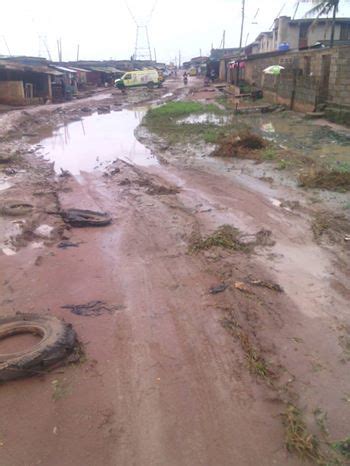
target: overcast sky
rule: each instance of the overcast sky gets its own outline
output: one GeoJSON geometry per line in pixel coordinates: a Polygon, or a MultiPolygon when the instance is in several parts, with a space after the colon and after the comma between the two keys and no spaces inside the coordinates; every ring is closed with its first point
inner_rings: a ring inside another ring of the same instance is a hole
{"type": "MultiPolygon", "coordinates": [[[[12,55],[48,56],[44,45],[45,39],[53,59],[57,61],[57,38],[62,37],[63,60],[75,60],[77,55],[77,44],[80,44],[80,59],[127,59],[133,54],[135,45],[136,27],[124,0],[106,0],[98,2],[63,0],[52,2],[45,0],[35,0],[29,1],[20,0],[16,2],[4,2],[0,18],[0,54],[8,54],[6,41],[12,55]]],[[[226,30],[226,47],[238,47],[240,30],[241,0],[190,1],[186,0],[158,0],[155,4],[154,0],[129,0],[128,4],[137,22],[142,26],[146,22],[154,6],[153,14],[148,26],[152,52],[156,49],[158,61],[173,61],[180,49],[184,61],[201,53],[208,54],[212,45],[219,47],[223,31],[226,30]]],[[[246,0],[246,19],[243,43],[252,42],[259,32],[270,29],[274,19],[282,9],[282,14],[293,16],[296,5],[296,1],[272,0],[268,2],[246,0]],[[260,4],[261,9],[256,13],[260,4]]],[[[344,1],[339,16],[350,16],[350,4],[344,1]]],[[[301,3],[297,16],[301,18],[311,4],[301,3]]]]}

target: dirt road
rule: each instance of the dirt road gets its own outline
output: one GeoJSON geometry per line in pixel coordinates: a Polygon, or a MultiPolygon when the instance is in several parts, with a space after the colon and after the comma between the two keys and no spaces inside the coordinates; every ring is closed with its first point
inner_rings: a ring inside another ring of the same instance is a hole
{"type": "MultiPolygon", "coordinates": [[[[326,442],[345,438],[349,433],[349,383],[347,354],[348,330],[348,264],[336,248],[326,248],[314,242],[307,211],[290,211],[271,201],[274,197],[287,198],[297,194],[279,186],[274,192],[265,189],[262,182],[250,180],[217,170],[215,166],[190,166],[184,162],[136,165],[128,162],[123,148],[122,158],[107,169],[108,177],[99,169],[56,181],[46,177],[46,191],[55,190],[60,206],[108,211],[113,217],[112,225],[102,228],[71,229],[68,238],[79,247],[57,248],[59,237],[33,248],[34,237],[14,254],[1,256],[1,315],[20,311],[52,314],[72,323],[86,352],[84,360],[41,377],[20,380],[1,385],[0,466],[207,466],[300,465],[303,460],[286,450],[283,415],[291,402],[303,411],[308,429],[326,442]],[[191,246],[196,238],[208,235],[223,224],[234,225],[255,245],[248,251],[216,248],[194,251],[191,246]],[[84,303],[102,300],[106,305],[100,316],[77,316],[61,306],[84,303]],[[265,286],[254,286],[253,282],[278,283],[284,289],[282,293],[265,286]],[[258,231],[272,232],[270,241],[259,241],[258,231]],[[223,283],[228,287],[214,295],[209,290],[223,283]]],[[[40,222],[59,222],[41,214],[40,222]]]]}

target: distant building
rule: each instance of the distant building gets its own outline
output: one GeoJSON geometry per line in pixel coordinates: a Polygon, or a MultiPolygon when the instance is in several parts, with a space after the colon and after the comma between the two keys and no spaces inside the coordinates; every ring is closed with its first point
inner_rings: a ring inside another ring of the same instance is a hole
{"type": "MultiPolygon", "coordinates": [[[[331,37],[332,19],[326,18],[320,18],[316,21],[312,18],[306,18],[293,20],[289,17],[285,16],[281,16],[275,20],[272,31],[260,33],[254,42],[246,47],[248,55],[261,53],[265,53],[280,50],[296,50],[309,48],[319,44],[329,45],[331,37]]],[[[345,45],[350,44],[350,18],[337,18],[335,25],[335,35],[334,37],[335,45],[345,45]]]]}

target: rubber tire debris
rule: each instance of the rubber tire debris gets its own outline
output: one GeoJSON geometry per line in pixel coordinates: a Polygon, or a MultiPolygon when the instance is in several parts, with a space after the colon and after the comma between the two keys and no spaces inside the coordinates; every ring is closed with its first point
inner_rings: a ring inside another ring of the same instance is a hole
{"type": "Polygon", "coordinates": [[[76,209],[72,208],[61,212],[61,215],[64,221],[70,225],[76,227],[95,227],[106,226],[110,224],[112,220],[110,216],[106,213],[102,212],[97,212],[89,210],[76,209]]]}
{"type": "Polygon", "coordinates": [[[90,317],[93,316],[95,317],[107,312],[107,313],[111,313],[118,308],[115,306],[109,306],[103,301],[96,300],[98,301],[92,301],[85,304],[71,305],[65,305],[60,307],[63,309],[69,309],[73,313],[77,315],[90,317]]]}
{"type": "Polygon", "coordinates": [[[11,200],[13,201],[7,201],[3,202],[0,206],[0,213],[1,215],[10,216],[20,216],[30,214],[33,210],[34,206],[31,204],[19,201],[11,200]]]}
{"type": "Polygon", "coordinates": [[[221,284],[215,287],[210,288],[209,292],[212,294],[217,294],[224,291],[228,288],[228,285],[224,283],[221,284]]]}
{"type": "Polygon", "coordinates": [[[4,354],[0,354],[0,382],[8,381],[14,379],[42,374],[51,368],[56,367],[66,359],[74,350],[77,342],[76,338],[76,334],[71,325],[54,317],[35,314],[16,314],[18,315],[4,317],[0,319],[0,339],[22,333],[30,333],[42,336],[42,338],[38,344],[28,349],[14,353],[4,354]]]}

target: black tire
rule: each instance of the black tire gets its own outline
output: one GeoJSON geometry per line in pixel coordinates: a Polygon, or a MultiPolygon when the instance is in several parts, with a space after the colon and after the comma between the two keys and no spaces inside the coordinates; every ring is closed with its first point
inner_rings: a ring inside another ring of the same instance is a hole
{"type": "Polygon", "coordinates": [[[0,382],[41,374],[54,366],[56,367],[61,363],[74,351],[76,344],[76,334],[71,325],[64,322],[54,317],[34,314],[18,314],[14,316],[4,317],[0,319],[0,339],[23,333],[31,333],[43,337],[38,344],[27,350],[6,354],[0,354],[0,382]]]}
{"type": "Polygon", "coordinates": [[[150,89],[154,89],[155,85],[154,82],[150,82],[148,83],[147,84],[147,88],[150,89]]]}
{"type": "Polygon", "coordinates": [[[6,216],[19,216],[26,215],[30,214],[33,210],[34,208],[32,204],[26,203],[21,201],[11,200],[12,201],[7,201],[3,202],[0,206],[0,214],[6,216]]]}
{"type": "Polygon", "coordinates": [[[72,226],[77,227],[94,227],[105,226],[110,224],[112,220],[110,216],[106,213],[102,212],[98,212],[87,210],[75,209],[71,208],[61,212],[62,217],[64,221],[72,226]]]}

